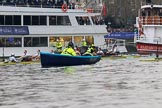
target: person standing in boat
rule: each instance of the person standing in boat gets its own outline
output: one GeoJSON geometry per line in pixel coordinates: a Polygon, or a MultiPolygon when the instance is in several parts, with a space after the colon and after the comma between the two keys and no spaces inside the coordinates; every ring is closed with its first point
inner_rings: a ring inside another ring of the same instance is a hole
{"type": "Polygon", "coordinates": [[[69,55],[74,56],[76,56],[77,55],[74,49],[73,50],[74,46],[71,42],[69,42],[67,47],[63,50],[61,54],[69,55]]]}
{"type": "Polygon", "coordinates": [[[61,53],[62,51],[62,44],[59,38],[58,40],[57,38],[56,43],[55,45],[56,49],[55,53],[61,53]]]}

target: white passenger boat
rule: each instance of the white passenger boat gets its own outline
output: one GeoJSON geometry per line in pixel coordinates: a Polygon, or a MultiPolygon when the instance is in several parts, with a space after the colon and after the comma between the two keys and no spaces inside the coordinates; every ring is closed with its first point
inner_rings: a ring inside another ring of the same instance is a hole
{"type": "Polygon", "coordinates": [[[45,8],[42,6],[33,7],[27,6],[20,7],[16,5],[13,6],[1,4],[0,9],[0,57],[5,56],[10,56],[11,53],[15,53],[16,56],[20,56],[22,55],[24,50],[27,50],[29,54],[34,54],[39,49],[42,51],[50,52],[51,50],[55,50],[53,46],[58,38],[60,39],[63,45],[63,47],[66,47],[69,41],[73,41],[74,45],[80,46],[83,39],[87,41],[88,45],[93,44],[96,46],[102,45],[104,42],[104,35],[107,34],[106,25],[104,25],[100,13],[90,13],[85,9],[67,9],[66,5],[61,8],[45,8]],[[102,24],[98,21],[102,21],[102,24]]]}
{"type": "Polygon", "coordinates": [[[157,5],[149,3],[147,3],[142,5],[139,11],[139,15],[136,19],[136,25],[139,31],[135,39],[136,47],[139,54],[162,54],[162,22],[162,5],[157,5]]]}

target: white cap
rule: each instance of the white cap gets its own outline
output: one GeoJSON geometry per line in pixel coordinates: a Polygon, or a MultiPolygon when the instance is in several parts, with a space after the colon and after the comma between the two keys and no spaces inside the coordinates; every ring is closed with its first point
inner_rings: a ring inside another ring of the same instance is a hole
{"type": "Polygon", "coordinates": [[[11,56],[15,56],[15,54],[13,53],[11,53],[11,56]]]}

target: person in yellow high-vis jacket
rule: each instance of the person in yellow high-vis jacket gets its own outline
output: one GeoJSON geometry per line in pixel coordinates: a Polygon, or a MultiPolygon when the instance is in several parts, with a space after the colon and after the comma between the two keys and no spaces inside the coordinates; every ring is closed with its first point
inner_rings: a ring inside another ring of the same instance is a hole
{"type": "Polygon", "coordinates": [[[74,49],[73,50],[74,47],[72,43],[70,42],[69,42],[67,47],[63,50],[61,54],[67,55],[76,56],[77,55],[74,49]]]}

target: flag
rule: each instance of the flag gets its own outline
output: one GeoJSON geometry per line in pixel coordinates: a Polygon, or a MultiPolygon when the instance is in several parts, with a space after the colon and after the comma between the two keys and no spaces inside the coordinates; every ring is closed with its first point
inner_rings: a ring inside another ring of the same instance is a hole
{"type": "Polygon", "coordinates": [[[107,15],[107,9],[105,3],[103,3],[102,10],[102,15],[105,16],[107,15]]]}

